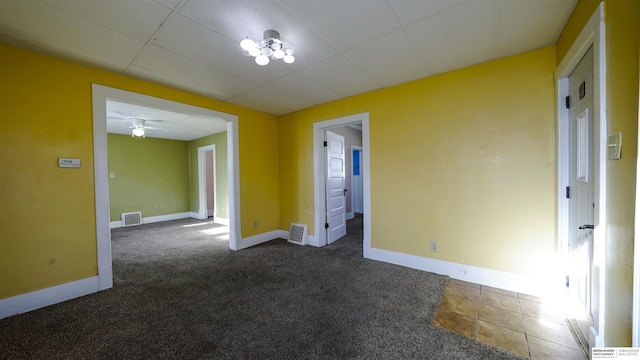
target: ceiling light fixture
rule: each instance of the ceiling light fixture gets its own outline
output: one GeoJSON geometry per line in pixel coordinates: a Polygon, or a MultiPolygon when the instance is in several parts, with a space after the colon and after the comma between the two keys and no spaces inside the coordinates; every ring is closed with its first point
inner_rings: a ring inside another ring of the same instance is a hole
{"type": "Polygon", "coordinates": [[[139,137],[145,137],[145,130],[144,126],[145,120],[143,119],[137,119],[133,118],[132,120],[131,118],[132,133],[132,137],[138,136],[139,137]]]}
{"type": "Polygon", "coordinates": [[[285,49],[281,40],[280,39],[280,34],[274,30],[266,30],[263,35],[264,40],[254,41],[248,38],[241,41],[240,45],[246,56],[251,56],[255,57],[255,62],[259,65],[264,66],[268,64],[270,58],[275,60],[280,59],[289,64],[295,61],[293,49],[289,48],[285,49]]]}

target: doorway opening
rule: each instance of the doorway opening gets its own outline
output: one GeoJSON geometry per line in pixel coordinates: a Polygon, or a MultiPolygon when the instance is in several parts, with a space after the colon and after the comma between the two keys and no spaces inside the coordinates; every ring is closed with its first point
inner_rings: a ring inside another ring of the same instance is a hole
{"type": "MultiPolygon", "coordinates": [[[[363,256],[369,259],[371,247],[371,225],[370,194],[369,117],[367,112],[325,121],[314,123],[314,184],[315,234],[309,238],[310,245],[319,247],[327,245],[329,232],[325,224],[328,224],[328,212],[331,205],[327,205],[330,198],[328,190],[331,182],[328,178],[329,161],[325,145],[327,131],[334,132],[351,131],[348,129],[357,129],[361,134],[360,145],[353,144],[359,148],[361,156],[358,170],[362,183],[362,205],[363,241],[363,256]]],[[[353,195],[346,195],[354,192],[351,178],[353,173],[352,156],[347,154],[351,146],[345,146],[343,142],[341,146],[345,161],[342,165],[345,180],[343,196],[345,204],[343,210],[345,219],[352,214],[356,216],[352,206],[353,195]],[[349,185],[346,184],[347,171],[349,175],[349,185]]],[[[334,164],[338,163],[334,159],[334,164]]]]}
{"type": "Polygon", "coordinates": [[[98,269],[98,285],[99,291],[113,287],[112,255],[111,250],[109,180],[107,140],[107,101],[113,101],[172,111],[177,113],[192,114],[219,119],[226,122],[227,156],[227,176],[229,200],[229,248],[237,251],[237,240],[241,239],[240,225],[239,221],[240,205],[238,190],[239,186],[238,129],[237,116],[216,111],[154,97],[93,84],[92,89],[93,119],[94,157],[93,161],[95,182],[96,226],[98,269]]]}
{"type": "Polygon", "coordinates": [[[199,210],[198,215],[200,219],[212,218],[216,223],[228,225],[228,219],[217,217],[217,202],[219,201],[217,188],[218,184],[217,177],[216,144],[198,147],[198,170],[199,210]]]}

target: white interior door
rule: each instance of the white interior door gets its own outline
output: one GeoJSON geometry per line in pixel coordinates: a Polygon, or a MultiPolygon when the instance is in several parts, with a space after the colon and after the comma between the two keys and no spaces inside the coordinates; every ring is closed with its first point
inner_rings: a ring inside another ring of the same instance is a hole
{"type": "Polygon", "coordinates": [[[337,134],[328,130],[326,131],[327,167],[326,192],[327,206],[327,243],[329,244],[334,242],[346,234],[346,193],[347,193],[345,181],[345,141],[343,136],[337,134]]]}
{"type": "Polygon", "coordinates": [[[593,105],[593,49],[590,49],[569,77],[570,96],[569,101],[569,135],[570,141],[569,158],[569,249],[571,262],[570,289],[576,303],[574,317],[585,339],[589,340],[589,330],[593,325],[593,302],[592,289],[594,277],[593,270],[593,256],[594,242],[593,230],[596,225],[594,221],[595,199],[593,146],[594,140],[593,105]]]}

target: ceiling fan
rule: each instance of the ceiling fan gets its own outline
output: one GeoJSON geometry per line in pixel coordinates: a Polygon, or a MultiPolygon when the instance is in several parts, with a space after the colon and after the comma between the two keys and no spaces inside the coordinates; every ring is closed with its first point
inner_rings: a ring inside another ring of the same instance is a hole
{"type": "Polygon", "coordinates": [[[132,128],[132,137],[145,137],[145,121],[144,119],[136,118],[131,118],[130,121],[130,128],[132,128]]]}
{"type": "MultiPolygon", "coordinates": [[[[151,120],[140,118],[129,118],[121,117],[119,121],[125,121],[131,131],[132,137],[145,137],[146,130],[165,130],[157,127],[147,126],[151,122],[160,122],[164,120],[151,120]]],[[[117,118],[111,117],[113,119],[117,118]]]]}

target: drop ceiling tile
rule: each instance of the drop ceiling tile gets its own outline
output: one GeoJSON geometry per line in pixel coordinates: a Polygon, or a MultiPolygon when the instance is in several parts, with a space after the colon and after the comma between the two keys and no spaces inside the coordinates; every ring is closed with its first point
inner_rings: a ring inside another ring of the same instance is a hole
{"type": "Polygon", "coordinates": [[[0,38],[14,39],[25,38],[29,39],[30,47],[37,50],[55,54],[60,54],[64,57],[90,63],[116,71],[123,71],[145,43],[121,33],[42,3],[33,1],[16,1],[0,1],[0,38]]]}
{"type": "Polygon", "coordinates": [[[333,0],[310,0],[306,1],[294,0],[277,0],[290,13],[301,22],[323,38],[340,51],[344,51],[373,40],[401,26],[385,0],[363,0],[355,1],[333,0]]]}
{"type": "Polygon", "coordinates": [[[153,0],[164,5],[172,9],[174,9],[180,4],[182,0],[153,0]]]}
{"type": "Polygon", "coordinates": [[[152,44],[137,58],[135,64],[129,69],[128,73],[134,76],[138,76],[168,84],[190,91],[211,96],[223,100],[244,92],[256,87],[257,85],[233,75],[218,70],[206,65],[168,51],[152,44]]]}
{"type": "Polygon", "coordinates": [[[154,43],[173,52],[225,71],[258,84],[265,84],[292,72],[292,68],[281,61],[271,61],[267,66],[260,66],[255,63],[254,58],[245,56],[239,47],[239,43],[179,13],[171,20],[157,37],[154,43]]]}
{"type": "Polygon", "coordinates": [[[225,101],[232,104],[254,110],[263,112],[274,115],[279,111],[275,106],[256,103],[250,101],[242,98],[237,97],[233,97],[226,100],[225,101]]]}
{"type": "Polygon", "coordinates": [[[396,14],[403,26],[409,25],[412,22],[434,16],[455,8],[463,4],[470,2],[472,0],[438,0],[418,1],[396,0],[387,0],[393,10],[396,14]]]}
{"type": "Polygon", "coordinates": [[[266,87],[259,87],[229,100],[237,104],[251,104],[251,107],[255,108],[256,106],[261,110],[277,116],[283,115],[303,108],[314,106],[312,102],[304,102],[299,99],[294,99],[288,95],[282,94],[266,87]]]}
{"type": "Polygon", "coordinates": [[[181,10],[182,13],[238,42],[248,37],[254,40],[261,40],[265,30],[272,29],[278,31],[285,46],[294,48],[296,61],[290,66],[295,69],[300,69],[312,63],[336,55],[337,51],[288,13],[273,0],[237,0],[233,1],[217,0],[189,0],[181,10]]]}
{"type": "Polygon", "coordinates": [[[293,73],[268,84],[267,87],[273,89],[278,92],[286,95],[294,99],[299,99],[303,102],[315,105],[322,104],[342,98],[343,96],[297,73],[293,73]]]}
{"type": "Polygon", "coordinates": [[[171,12],[169,8],[153,1],[109,0],[110,1],[94,0],[39,0],[56,8],[73,14],[90,21],[120,32],[145,42],[150,38],[171,12]]]}
{"type": "Polygon", "coordinates": [[[379,86],[387,86],[394,85],[420,78],[428,76],[429,74],[404,32],[400,30],[369,43],[346,52],[345,55],[349,59],[373,79],[379,86]]]}
{"type": "Polygon", "coordinates": [[[300,71],[302,75],[322,85],[335,92],[344,96],[350,96],[376,89],[378,86],[363,72],[346,59],[344,56],[336,56],[308,67],[300,71]]]}
{"type": "Polygon", "coordinates": [[[526,51],[556,42],[559,35],[563,29],[575,6],[577,0],[538,0],[534,2],[503,0],[497,0],[495,12],[494,43],[495,57],[502,57],[526,51]]]}
{"type": "Polygon", "coordinates": [[[434,17],[429,18],[414,24],[406,28],[407,35],[421,57],[425,65],[433,74],[440,73],[464,67],[492,59],[493,7],[493,2],[485,1],[479,1],[463,5],[434,17]]]}

